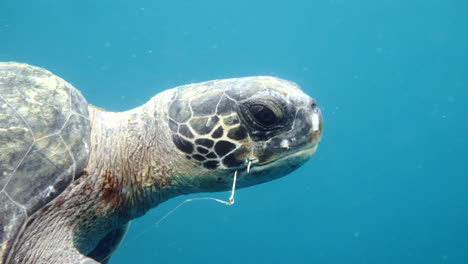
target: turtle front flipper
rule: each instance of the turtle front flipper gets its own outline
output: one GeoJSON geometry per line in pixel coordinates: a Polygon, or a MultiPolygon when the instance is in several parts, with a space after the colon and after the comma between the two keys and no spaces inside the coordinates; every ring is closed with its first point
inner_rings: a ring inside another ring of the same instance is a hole
{"type": "MultiPolygon", "coordinates": [[[[63,264],[100,264],[102,263],[84,255],[80,251],[74,247],[71,235],[67,235],[68,232],[65,232],[63,237],[59,239],[56,237],[51,237],[46,235],[41,237],[31,250],[24,250],[20,247],[20,251],[15,251],[11,256],[12,258],[6,262],[11,264],[34,263],[63,264]],[[34,252],[39,252],[40,254],[35,255],[34,252]]],[[[46,227],[43,232],[44,234],[49,233],[53,233],[55,232],[46,227]]],[[[29,239],[24,239],[24,236],[19,243],[25,244],[29,239]]]]}
{"type": "Polygon", "coordinates": [[[119,245],[128,229],[129,223],[128,223],[123,226],[112,231],[103,238],[92,252],[88,256],[99,261],[104,264],[107,264],[110,260],[112,255],[119,245]]]}

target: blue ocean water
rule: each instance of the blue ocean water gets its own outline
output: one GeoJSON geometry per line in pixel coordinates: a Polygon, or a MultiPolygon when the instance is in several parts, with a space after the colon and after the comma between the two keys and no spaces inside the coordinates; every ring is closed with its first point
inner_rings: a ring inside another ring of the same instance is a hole
{"type": "MultiPolygon", "coordinates": [[[[157,221],[185,199],[201,196],[193,195],[173,199],[134,221],[121,247],[110,263],[330,263],[425,263],[468,263],[468,80],[468,5],[466,1],[448,0],[325,0],[304,1],[251,0],[225,1],[121,1],[0,0],[0,60],[25,62],[46,68],[77,86],[91,104],[113,111],[125,110],[141,105],[158,92],[183,84],[221,78],[255,75],[272,75],[292,80],[300,84],[306,92],[318,100],[324,114],[325,126],[322,143],[313,159],[291,175],[272,182],[237,191],[235,205],[229,207],[209,201],[193,202],[184,205],[158,225],[157,221]]],[[[209,195],[227,199],[229,192],[209,195]]]]}

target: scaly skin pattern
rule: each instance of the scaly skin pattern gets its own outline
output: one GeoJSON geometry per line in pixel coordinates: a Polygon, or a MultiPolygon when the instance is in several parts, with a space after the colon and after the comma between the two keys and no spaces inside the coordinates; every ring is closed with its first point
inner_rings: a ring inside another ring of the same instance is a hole
{"type": "Polygon", "coordinates": [[[165,91],[152,98],[147,104],[129,111],[120,113],[106,112],[95,107],[89,106],[89,120],[91,128],[91,142],[89,162],[84,173],[62,193],[28,219],[26,225],[13,246],[6,263],[58,263],[97,263],[107,261],[109,256],[95,261],[88,257],[97,257],[93,252],[106,235],[125,226],[130,220],[143,215],[150,209],[171,198],[183,194],[229,190],[232,186],[234,171],[239,171],[237,185],[241,188],[272,180],[285,175],[297,168],[310,158],[315,151],[321,137],[322,125],[321,116],[314,100],[303,93],[295,84],[271,77],[253,77],[244,79],[233,79],[189,85],[165,91]],[[214,113],[198,108],[191,98],[201,97],[217,96],[214,113]],[[190,121],[201,116],[212,116],[216,124],[206,123],[210,130],[202,131],[199,123],[190,121]],[[197,145],[196,138],[216,138],[211,148],[197,145]],[[194,157],[207,151],[215,152],[212,156],[204,159],[194,157]],[[218,113],[218,106],[229,105],[229,101],[233,106],[218,113]],[[223,131],[220,136],[215,130],[220,127],[233,132],[223,131]],[[272,110],[266,110],[260,105],[268,105],[272,110]],[[280,116],[277,123],[272,115],[280,116]],[[188,104],[183,105],[184,100],[189,100],[188,104]],[[231,120],[238,119],[238,125],[231,120]],[[207,165],[207,159],[214,161],[207,165]],[[218,143],[224,140],[231,143],[218,143]],[[232,86],[236,89],[222,88],[232,86]],[[219,88],[219,92],[212,92],[219,88]]]}

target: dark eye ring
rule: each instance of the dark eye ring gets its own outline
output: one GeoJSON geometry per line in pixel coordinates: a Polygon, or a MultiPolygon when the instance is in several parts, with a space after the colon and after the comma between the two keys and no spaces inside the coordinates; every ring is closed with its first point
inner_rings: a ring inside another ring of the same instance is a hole
{"type": "Polygon", "coordinates": [[[279,120],[279,116],[275,113],[274,109],[271,108],[265,105],[259,104],[254,104],[249,107],[249,110],[252,115],[257,122],[261,125],[268,127],[275,125],[279,120]]]}

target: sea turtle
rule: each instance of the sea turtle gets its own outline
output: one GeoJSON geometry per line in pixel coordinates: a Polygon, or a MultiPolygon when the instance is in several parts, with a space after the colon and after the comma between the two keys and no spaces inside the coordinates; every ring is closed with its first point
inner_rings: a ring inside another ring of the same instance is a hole
{"type": "Polygon", "coordinates": [[[277,78],[265,76],[217,80],[182,86],[162,92],[140,107],[121,113],[108,112],[89,105],[79,91],[67,82],[44,69],[20,63],[9,62],[0,64],[0,263],[35,263],[62,264],[107,263],[123,236],[130,220],[143,215],[150,209],[172,197],[183,194],[229,190],[233,184],[233,174],[237,175],[237,187],[245,187],[269,181],[287,174],[301,165],[315,153],[322,133],[322,117],[316,101],[305,94],[295,83],[277,78]]]}

